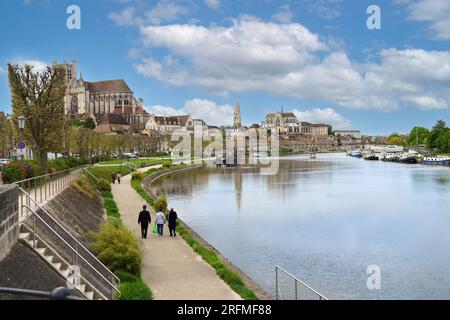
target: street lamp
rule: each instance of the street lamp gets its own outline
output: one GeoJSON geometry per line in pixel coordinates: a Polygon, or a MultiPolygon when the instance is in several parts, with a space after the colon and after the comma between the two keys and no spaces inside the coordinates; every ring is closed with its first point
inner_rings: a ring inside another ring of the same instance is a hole
{"type": "Polygon", "coordinates": [[[18,119],[18,123],[20,135],[19,148],[21,151],[21,159],[22,163],[24,159],[23,150],[25,149],[24,146],[24,136],[23,132],[25,127],[25,120],[26,120],[24,116],[19,116],[18,119]]]}

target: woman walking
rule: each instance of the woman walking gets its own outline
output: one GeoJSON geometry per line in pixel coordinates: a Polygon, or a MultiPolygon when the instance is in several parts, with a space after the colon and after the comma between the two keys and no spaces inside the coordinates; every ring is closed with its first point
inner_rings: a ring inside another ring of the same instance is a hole
{"type": "Polygon", "coordinates": [[[177,214],[172,207],[170,210],[168,219],[169,225],[170,236],[172,237],[172,236],[176,237],[176,230],[177,214]]]}
{"type": "Polygon", "coordinates": [[[165,222],[165,216],[163,212],[159,211],[156,215],[156,220],[155,222],[158,228],[158,234],[161,236],[163,236],[163,229],[165,222]]]}

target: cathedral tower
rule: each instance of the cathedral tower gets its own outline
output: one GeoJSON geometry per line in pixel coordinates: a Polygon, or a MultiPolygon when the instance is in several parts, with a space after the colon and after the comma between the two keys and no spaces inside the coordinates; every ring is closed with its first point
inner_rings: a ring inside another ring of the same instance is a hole
{"type": "Polygon", "coordinates": [[[238,101],[235,106],[234,116],[233,117],[233,127],[236,128],[240,128],[242,127],[241,114],[239,101],[238,101]]]}

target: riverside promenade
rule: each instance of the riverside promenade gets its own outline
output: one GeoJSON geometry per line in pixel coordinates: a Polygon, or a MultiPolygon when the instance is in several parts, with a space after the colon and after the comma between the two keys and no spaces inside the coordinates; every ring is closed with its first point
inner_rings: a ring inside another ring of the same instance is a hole
{"type": "MultiPolygon", "coordinates": [[[[151,232],[155,218],[155,211],[147,204],[152,215],[152,223],[149,233],[149,238],[142,241],[142,278],[152,289],[155,299],[160,300],[241,300],[240,296],[236,293],[221,279],[217,276],[215,270],[209,265],[179,236],[175,238],[169,236],[168,228],[166,223],[163,238],[151,232]]],[[[139,213],[145,202],[131,186],[131,174],[122,178],[122,184],[112,185],[112,193],[120,211],[123,223],[140,238],[140,227],[137,222],[139,213]]],[[[140,170],[145,171],[158,166],[140,170]]]]}

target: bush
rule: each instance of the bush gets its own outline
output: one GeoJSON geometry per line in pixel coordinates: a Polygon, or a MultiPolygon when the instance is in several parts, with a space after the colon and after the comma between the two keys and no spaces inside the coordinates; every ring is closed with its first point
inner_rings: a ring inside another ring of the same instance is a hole
{"type": "Polygon", "coordinates": [[[120,284],[119,289],[120,293],[118,299],[121,300],[153,300],[153,296],[151,291],[145,283],[141,281],[136,281],[132,282],[127,282],[120,284]]]}
{"type": "Polygon", "coordinates": [[[109,198],[104,198],[104,206],[107,212],[107,215],[110,217],[120,218],[120,215],[119,210],[116,203],[113,199],[109,198]]]}
{"type": "Polygon", "coordinates": [[[167,200],[165,196],[160,196],[155,202],[153,206],[156,212],[160,212],[167,213],[168,209],[167,210],[168,205],[167,200]]]}
{"type": "Polygon", "coordinates": [[[107,223],[102,225],[99,232],[90,234],[94,242],[90,245],[91,249],[95,251],[98,259],[104,263],[111,271],[115,272],[120,270],[139,276],[141,269],[141,258],[140,249],[138,244],[138,240],[134,237],[133,233],[121,224],[117,227],[107,223]]]}
{"type": "Polygon", "coordinates": [[[139,172],[136,172],[132,174],[132,180],[142,180],[144,177],[143,173],[139,172]]]}
{"type": "Polygon", "coordinates": [[[142,280],[138,277],[127,272],[120,270],[119,270],[115,272],[115,275],[119,278],[122,283],[129,282],[134,282],[142,280]]]}
{"type": "Polygon", "coordinates": [[[114,198],[111,192],[112,191],[106,191],[102,192],[103,199],[104,198],[108,198],[112,199],[114,198]]]}
{"type": "Polygon", "coordinates": [[[96,184],[96,188],[101,192],[111,192],[111,187],[110,183],[106,180],[102,178],[98,180],[96,184]]]}
{"type": "Polygon", "coordinates": [[[4,184],[9,184],[22,180],[22,173],[19,167],[12,165],[7,165],[2,168],[2,180],[4,184]]]}

